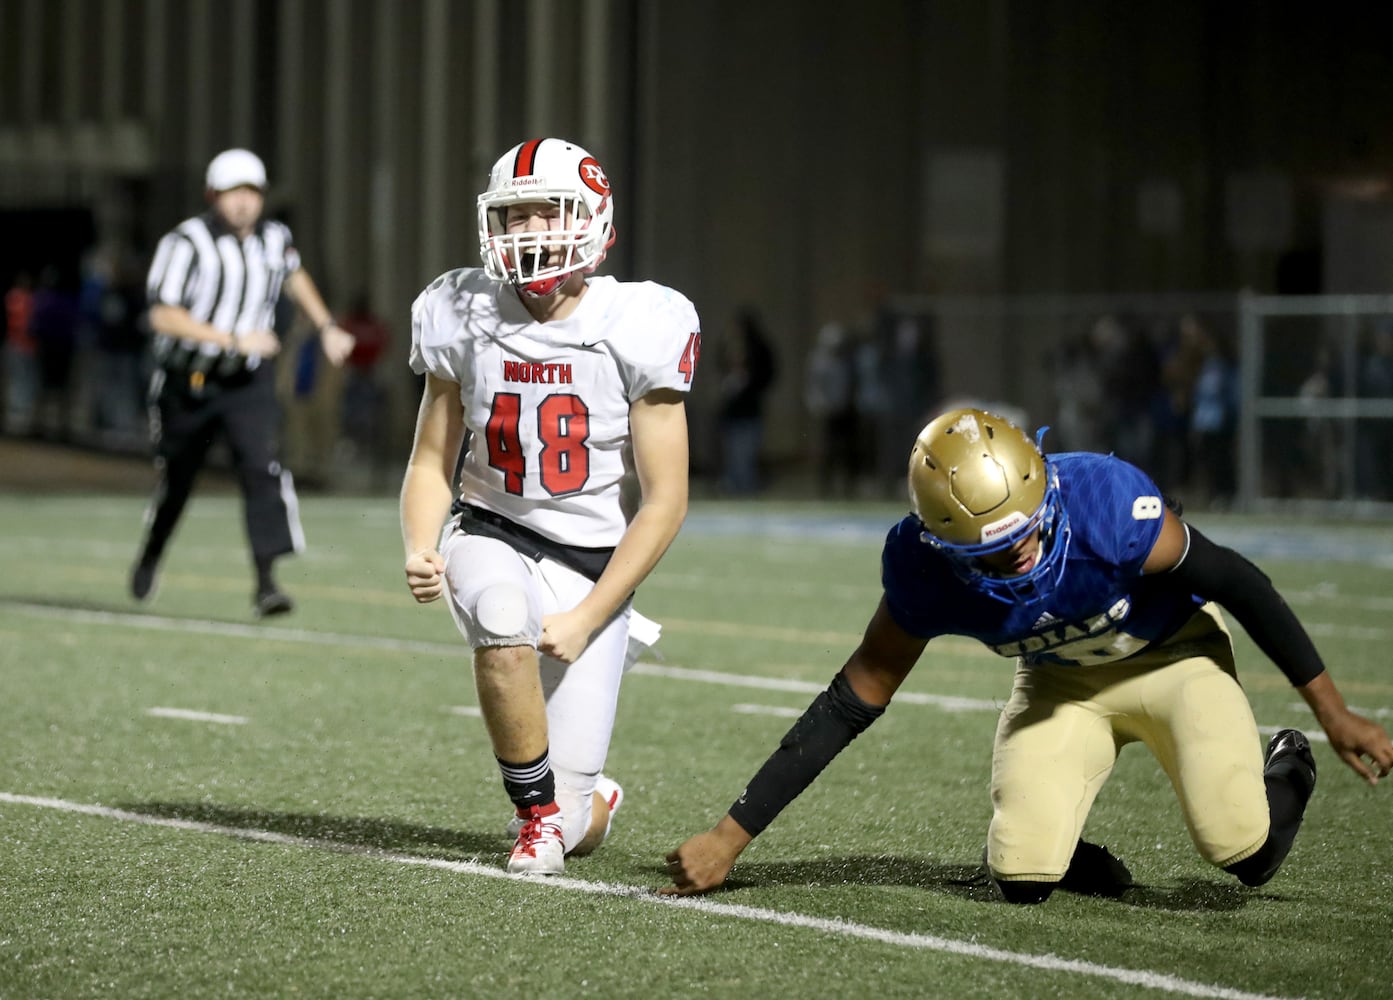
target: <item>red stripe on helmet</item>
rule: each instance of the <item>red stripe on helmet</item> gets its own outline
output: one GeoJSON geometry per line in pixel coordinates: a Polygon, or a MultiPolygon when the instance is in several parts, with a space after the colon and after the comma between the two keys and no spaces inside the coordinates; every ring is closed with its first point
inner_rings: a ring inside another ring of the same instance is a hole
{"type": "Polygon", "coordinates": [[[529,176],[533,173],[537,151],[543,140],[535,139],[524,143],[519,150],[515,162],[513,177],[516,178],[529,176]]]}

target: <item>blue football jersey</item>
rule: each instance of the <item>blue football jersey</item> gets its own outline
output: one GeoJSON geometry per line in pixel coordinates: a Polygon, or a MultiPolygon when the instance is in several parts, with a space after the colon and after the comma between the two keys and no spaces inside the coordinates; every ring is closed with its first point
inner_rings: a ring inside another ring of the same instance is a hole
{"type": "Polygon", "coordinates": [[[1140,570],[1160,534],[1165,506],[1158,486],[1140,469],[1116,457],[1089,453],[1062,453],[1048,458],[1057,476],[1070,531],[1064,567],[1056,588],[1037,604],[1008,604],[987,594],[956,573],[949,559],[921,539],[923,524],[911,513],[890,530],[882,554],[882,579],[888,608],[897,625],[921,639],[948,634],[974,637],[1004,656],[1022,656],[1026,662],[1077,665],[1104,663],[1127,657],[1173,634],[1203,602],[1163,574],[1143,576],[1140,570]]]}

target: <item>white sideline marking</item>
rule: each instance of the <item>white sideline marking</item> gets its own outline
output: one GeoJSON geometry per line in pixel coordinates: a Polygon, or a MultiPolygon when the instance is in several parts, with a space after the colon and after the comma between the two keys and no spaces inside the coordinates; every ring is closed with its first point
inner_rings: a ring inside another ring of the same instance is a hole
{"type": "Polygon", "coordinates": [[[145,714],[152,716],[233,725],[242,725],[250,721],[247,717],[204,712],[167,707],[152,707],[147,709],[145,714]]]}
{"type": "Polygon", "coordinates": [[[482,714],[481,709],[477,706],[451,706],[446,709],[450,714],[462,716],[475,717],[481,718],[482,714]]]}
{"type": "Polygon", "coordinates": [[[372,847],[180,819],[152,816],[98,805],[0,792],[0,801],[141,824],[223,836],[261,843],[320,850],[476,876],[523,882],[535,886],[631,899],[639,902],[683,908],[720,916],[799,928],[908,948],[937,952],[1104,979],[1188,996],[1226,1000],[1286,1000],[1282,998],[1183,979],[1167,974],[1109,966],[1054,956],[1015,952],[950,938],[894,931],[851,922],[712,901],[708,898],[659,896],[649,887],[587,881],[559,876],[544,877],[512,875],[500,868],[473,861],[455,861],[401,854],[372,847]]]}

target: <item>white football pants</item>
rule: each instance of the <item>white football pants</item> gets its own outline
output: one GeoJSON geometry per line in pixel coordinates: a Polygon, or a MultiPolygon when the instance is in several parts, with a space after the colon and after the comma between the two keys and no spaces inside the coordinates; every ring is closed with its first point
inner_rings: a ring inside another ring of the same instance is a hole
{"type": "MultiPolygon", "coordinates": [[[[546,706],[550,760],[556,780],[557,801],[563,816],[563,839],[568,848],[578,843],[588,828],[594,784],[605,763],[615,719],[620,682],[624,672],[657,637],[658,625],[636,613],[627,602],[570,666],[544,655],[538,659],[546,706]]],[[[442,543],[449,606],[455,622],[472,649],[490,645],[526,645],[535,649],[540,638],[543,616],[573,609],[593,588],[592,580],[549,558],[538,561],[521,555],[504,541],[452,530],[442,543]]]]}

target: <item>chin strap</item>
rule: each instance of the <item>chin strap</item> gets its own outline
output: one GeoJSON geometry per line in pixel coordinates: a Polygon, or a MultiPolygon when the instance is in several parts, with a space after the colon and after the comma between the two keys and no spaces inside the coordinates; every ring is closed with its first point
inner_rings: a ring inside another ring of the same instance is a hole
{"type": "Polygon", "coordinates": [[[544,298],[549,297],[557,292],[563,284],[567,275],[562,275],[521,284],[514,283],[520,295],[530,298],[544,298]]]}

